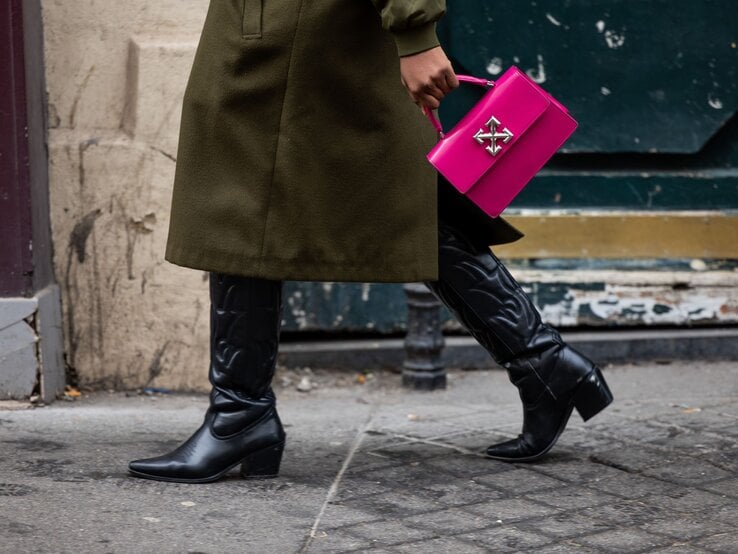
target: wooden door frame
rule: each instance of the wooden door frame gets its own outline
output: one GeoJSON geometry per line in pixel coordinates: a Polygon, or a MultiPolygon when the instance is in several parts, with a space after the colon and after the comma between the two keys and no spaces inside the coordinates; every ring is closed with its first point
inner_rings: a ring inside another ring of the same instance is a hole
{"type": "Polygon", "coordinates": [[[0,5],[0,305],[0,372],[3,378],[0,388],[0,398],[28,398],[35,392],[45,401],[51,401],[65,387],[59,287],[54,280],[50,227],[46,100],[42,16],[40,0],[8,0],[0,5]]]}

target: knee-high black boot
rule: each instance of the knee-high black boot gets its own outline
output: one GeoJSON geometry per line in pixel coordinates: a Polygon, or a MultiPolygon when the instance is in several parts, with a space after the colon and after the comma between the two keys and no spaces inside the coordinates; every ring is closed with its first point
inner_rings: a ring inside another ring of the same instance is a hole
{"type": "Polygon", "coordinates": [[[613,399],[598,367],[564,342],[557,331],[542,322],[539,314],[527,295],[487,246],[474,243],[455,227],[441,221],[439,227],[439,281],[426,283],[429,287],[499,364],[507,369],[511,382],[518,387],[524,410],[523,430],[518,438],[489,447],[487,453],[490,457],[505,461],[524,462],[536,460],[551,449],[566,426],[572,411],[575,407],[585,421],[606,407],[613,399]]]}
{"type": "Polygon", "coordinates": [[[212,385],[209,406],[202,425],[194,434],[175,450],[162,456],[129,462],[129,471],[134,476],[165,481],[200,483],[215,481],[236,465],[241,464],[241,476],[251,478],[275,477],[278,473],[286,434],[277,413],[271,383],[275,368],[281,319],[282,282],[218,274],[210,274],[211,313],[211,360],[208,377],[212,385]]]}

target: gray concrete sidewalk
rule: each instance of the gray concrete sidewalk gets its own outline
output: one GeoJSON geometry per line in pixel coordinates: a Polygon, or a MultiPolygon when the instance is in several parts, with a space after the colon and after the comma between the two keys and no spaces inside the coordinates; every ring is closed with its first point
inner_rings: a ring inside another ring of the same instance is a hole
{"type": "Polygon", "coordinates": [[[0,552],[169,553],[310,553],[358,551],[443,553],[508,552],[564,553],[575,552],[738,552],[738,426],[738,363],[680,364],[667,365],[610,367],[605,370],[617,403],[586,425],[575,415],[555,450],[542,463],[511,465],[485,459],[479,453],[490,443],[518,434],[521,413],[515,391],[502,371],[452,373],[447,392],[413,393],[401,390],[398,375],[380,374],[361,386],[348,377],[337,384],[331,375],[313,377],[319,386],[307,394],[295,391],[294,385],[278,387],[279,407],[289,435],[280,479],[244,482],[235,475],[209,486],[162,483],[128,477],[125,463],[132,458],[158,454],[175,446],[199,425],[207,402],[205,396],[181,395],[152,396],[99,393],[37,409],[0,411],[0,552]]]}

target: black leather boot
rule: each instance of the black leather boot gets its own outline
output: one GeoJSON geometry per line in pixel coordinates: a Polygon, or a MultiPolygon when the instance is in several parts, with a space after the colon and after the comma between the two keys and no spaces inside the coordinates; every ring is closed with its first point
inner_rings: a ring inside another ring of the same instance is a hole
{"type": "Polygon", "coordinates": [[[551,449],[566,426],[572,411],[575,407],[585,421],[606,407],[613,399],[599,369],[588,359],[565,343],[557,331],[542,322],[538,312],[524,291],[486,245],[474,243],[454,226],[439,222],[439,280],[426,284],[499,364],[507,369],[511,382],[518,387],[524,410],[523,430],[518,438],[488,447],[487,455],[495,459],[513,462],[527,462],[537,460],[551,449]]]}
{"type": "Polygon", "coordinates": [[[134,476],[164,481],[203,483],[215,481],[240,463],[243,478],[265,478],[277,476],[285,440],[285,433],[277,413],[275,397],[270,385],[275,369],[281,320],[282,282],[218,274],[210,274],[211,316],[211,358],[209,377],[212,387],[209,406],[202,425],[194,434],[175,450],[162,456],[129,462],[129,471],[134,476]]]}

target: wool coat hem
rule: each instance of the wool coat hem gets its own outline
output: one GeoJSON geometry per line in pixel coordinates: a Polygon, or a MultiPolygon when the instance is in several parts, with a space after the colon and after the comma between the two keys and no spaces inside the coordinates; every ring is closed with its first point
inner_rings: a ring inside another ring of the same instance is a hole
{"type": "MultiPolygon", "coordinates": [[[[170,242],[167,246],[165,257],[167,261],[176,265],[211,272],[275,280],[298,281],[399,283],[432,281],[438,278],[437,256],[432,259],[396,259],[374,260],[371,264],[339,263],[332,261],[307,261],[296,259],[258,257],[254,258],[235,256],[231,252],[212,250],[208,251],[194,250],[186,245],[170,242]],[[402,279],[397,278],[400,267],[402,279]]],[[[432,245],[427,245],[436,252],[437,248],[437,241],[432,245]]]]}

